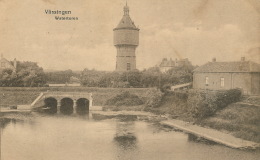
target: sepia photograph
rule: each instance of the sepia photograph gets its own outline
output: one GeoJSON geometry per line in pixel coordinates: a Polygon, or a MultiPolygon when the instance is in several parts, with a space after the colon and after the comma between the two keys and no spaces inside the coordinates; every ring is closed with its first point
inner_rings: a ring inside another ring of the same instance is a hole
{"type": "Polygon", "coordinates": [[[260,160],[260,0],[254,0],[0,0],[0,160],[260,160]]]}

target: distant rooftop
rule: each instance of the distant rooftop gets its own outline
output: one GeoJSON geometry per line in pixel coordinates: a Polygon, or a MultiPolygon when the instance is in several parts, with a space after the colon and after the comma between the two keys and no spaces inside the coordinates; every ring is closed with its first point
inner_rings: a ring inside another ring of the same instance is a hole
{"type": "Polygon", "coordinates": [[[162,67],[174,67],[175,65],[175,63],[172,59],[168,60],[166,59],[168,58],[164,58],[160,64],[159,66],[162,67]]]}
{"type": "Polygon", "coordinates": [[[194,72],[260,72],[260,64],[250,61],[245,61],[244,56],[241,61],[225,62],[217,62],[214,58],[212,62],[209,62],[195,69],[194,72]]]}

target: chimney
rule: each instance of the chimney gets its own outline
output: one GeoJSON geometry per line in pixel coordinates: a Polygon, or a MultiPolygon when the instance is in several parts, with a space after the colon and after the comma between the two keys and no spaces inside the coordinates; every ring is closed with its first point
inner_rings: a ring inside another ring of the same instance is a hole
{"type": "Polygon", "coordinates": [[[16,71],[17,68],[17,62],[15,57],[13,64],[16,71]]]}
{"type": "Polygon", "coordinates": [[[212,62],[216,62],[216,58],[214,58],[216,57],[212,58],[212,62]]]}
{"type": "Polygon", "coordinates": [[[241,61],[245,61],[245,57],[241,57],[241,61]]]}

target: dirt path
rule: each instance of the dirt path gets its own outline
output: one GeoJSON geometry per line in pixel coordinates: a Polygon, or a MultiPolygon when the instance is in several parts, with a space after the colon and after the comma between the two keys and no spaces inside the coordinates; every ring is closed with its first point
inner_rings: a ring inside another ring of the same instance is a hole
{"type": "Polygon", "coordinates": [[[240,139],[241,138],[237,138],[229,134],[224,133],[216,130],[202,127],[188,123],[183,121],[172,119],[170,120],[162,121],[161,124],[173,127],[181,130],[187,133],[188,133],[213,141],[227,146],[232,148],[245,149],[255,149],[259,147],[260,147],[260,145],[257,143],[240,139]]]}

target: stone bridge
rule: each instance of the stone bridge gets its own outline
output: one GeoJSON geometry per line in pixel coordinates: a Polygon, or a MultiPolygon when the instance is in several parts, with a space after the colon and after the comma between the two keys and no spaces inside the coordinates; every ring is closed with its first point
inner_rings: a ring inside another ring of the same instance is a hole
{"type": "Polygon", "coordinates": [[[48,111],[46,112],[61,114],[59,113],[66,114],[73,114],[77,113],[80,114],[84,114],[89,112],[89,107],[93,106],[92,105],[92,93],[80,92],[43,92],[37,97],[31,105],[32,108],[43,108],[41,109],[48,111]]]}

